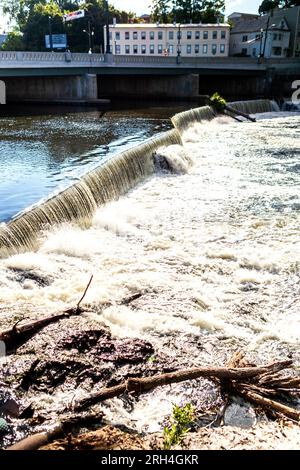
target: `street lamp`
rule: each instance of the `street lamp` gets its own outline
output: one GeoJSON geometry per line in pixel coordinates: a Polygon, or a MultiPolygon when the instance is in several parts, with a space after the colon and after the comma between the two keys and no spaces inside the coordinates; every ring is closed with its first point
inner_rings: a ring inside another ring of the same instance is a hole
{"type": "Polygon", "coordinates": [[[110,39],[109,22],[109,7],[108,0],[106,0],[105,3],[106,22],[106,54],[110,54],[111,53],[110,44],[110,39]]]}
{"type": "Polygon", "coordinates": [[[89,44],[89,53],[92,53],[93,51],[92,38],[94,35],[94,31],[91,30],[91,23],[89,19],[88,22],[88,30],[84,30],[82,31],[88,34],[89,44]]]}

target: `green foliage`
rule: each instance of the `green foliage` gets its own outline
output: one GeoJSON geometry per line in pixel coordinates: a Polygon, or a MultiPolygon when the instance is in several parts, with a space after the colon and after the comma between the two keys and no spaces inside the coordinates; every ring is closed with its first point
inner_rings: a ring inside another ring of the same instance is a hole
{"type": "Polygon", "coordinates": [[[300,6],[300,0],[263,0],[262,3],[259,8],[259,14],[263,14],[267,13],[276,8],[288,8],[296,6],[300,6]]]}
{"type": "Polygon", "coordinates": [[[181,443],[184,437],[190,429],[195,420],[195,410],[193,406],[189,403],[181,407],[177,405],[173,405],[173,409],[172,414],[169,420],[165,425],[163,430],[164,444],[164,449],[169,450],[173,446],[181,443]]]}
{"type": "Polygon", "coordinates": [[[193,23],[206,22],[215,23],[219,20],[221,23],[224,17],[222,13],[225,8],[225,0],[152,0],[152,17],[153,21],[159,21],[163,23],[176,21],[178,23],[186,24],[191,22],[193,23]]]}
{"type": "MultiPolygon", "coordinates": [[[[104,47],[103,27],[107,19],[106,0],[88,0],[84,3],[79,0],[1,0],[4,11],[17,26],[19,31],[24,34],[21,42],[15,50],[45,50],[44,36],[49,33],[49,16],[51,17],[52,29],[53,34],[67,33],[68,39],[68,45],[70,49],[75,52],[87,52],[89,47],[89,41],[88,34],[83,31],[88,29],[87,24],[89,19],[91,25],[91,29],[94,33],[93,38],[93,48],[95,52],[103,51],[104,47]],[[86,17],[81,19],[63,24],[63,18],[64,14],[78,9],[86,9],[86,17]]],[[[136,16],[132,13],[118,10],[109,4],[109,22],[112,23],[114,17],[119,22],[125,23],[136,16]]]]}
{"type": "Polygon", "coordinates": [[[219,95],[219,93],[215,92],[210,98],[210,105],[218,112],[223,112],[227,103],[225,99],[219,95]]]}
{"type": "Polygon", "coordinates": [[[1,48],[2,51],[19,51],[24,49],[23,39],[23,35],[19,32],[15,31],[8,33],[6,40],[2,43],[1,48]]]}

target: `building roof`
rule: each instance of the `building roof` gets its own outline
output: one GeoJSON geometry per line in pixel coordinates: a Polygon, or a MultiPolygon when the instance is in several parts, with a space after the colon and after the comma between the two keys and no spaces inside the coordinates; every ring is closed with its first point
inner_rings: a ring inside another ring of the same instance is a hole
{"type": "MultiPolygon", "coordinates": [[[[233,27],[231,31],[232,34],[258,32],[262,29],[266,30],[268,23],[268,15],[267,15],[256,18],[240,18],[235,21],[233,27]]],[[[289,31],[289,28],[286,21],[285,19],[285,26],[283,29],[280,24],[275,24],[277,25],[272,27],[272,18],[270,18],[269,24],[269,28],[273,30],[280,30],[289,31]]]]}
{"type": "Polygon", "coordinates": [[[234,12],[227,17],[230,19],[235,17],[254,18],[258,18],[259,16],[258,14],[254,14],[238,12],[234,12]]]}
{"type": "Polygon", "coordinates": [[[226,27],[226,28],[230,27],[230,25],[226,23],[214,24],[179,24],[174,25],[173,23],[166,24],[154,23],[127,23],[129,24],[116,23],[115,25],[111,24],[109,28],[124,28],[131,29],[144,28],[142,29],[149,28],[153,29],[156,28],[179,28],[183,29],[190,28],[211,28],[226,27]]]}

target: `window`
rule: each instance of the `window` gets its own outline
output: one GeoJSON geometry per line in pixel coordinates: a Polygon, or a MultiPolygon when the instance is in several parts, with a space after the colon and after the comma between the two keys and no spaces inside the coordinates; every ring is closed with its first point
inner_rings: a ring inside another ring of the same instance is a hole
{"type": "Polygon", "coordinates": [[[213,31],[212,35],[212,39],[217,39],[218,37],[218,32],[217,31],[213,31]]]}
{"type": "Polygon", "coordinates": [[[133,47],[133,52],[134,54],[138,54],[138,47],[139,46],[135,45],[133,47]]]}
{"type": "Polygon", "coordinates": [[[192,46],[190,44],[185,47],[187,47],[186,52],[187,50],[187,54],[191,54],[192,50],[192,46]]]}
{"type": "Polygon", "coordinates": [[[152,30],[150,33],[150,40],[154,40],[155,36],[155,34],[152,30]]]}
{"type": "Polygon", "coordinates": [[[125,45],[125,54],[130,54],[130,45],[125,45]]]}
{"type": "Polygon", "coordinates": [[[121,46],[119,45],[115,45],[115,54],[120,54],[121,52],[121,46]]]}
{"type": "Polygon", "coordinates": [[[155,51],[154,44],[150,44],[150,54],[154,54],[155,51]]]}
{"type": "Polygon", "coordinates": [[[199,44],[196,44],[195,47],[195,54],[199,54],[199,50],[200,50],[199,44]]]}
{"type": "Polygon", "coordinates": [[[221,44],[220,47],[220,53],[223,54],[225,53],[225,44],[221,44]]]}
{"type": "Polygon", "coordinates": [[[120,40],[120,32],[116,32],[115,35],[115,40],[120,40]]]}
{"type": "Polygon", "coordinates": [[[173,45],[169,45],[169,54],[172,55],[174,54],[174,46],[173,45]]]}
{"type": "Polygon", "coordinates": [[[141,38],[142,40],[146,40],[146,32],[142,31],[144,32],[141,32],[141,38]]]}
{"type": "Polygon", "coordinates": [[[207,54],[208,52],[208,46],[209,45],[205,44],[203,46],[203,54],[207,54]]]}
{"type": "Polygon", "coordinates": [[[141,48],[141,52],[142,54],[146,54],[146,45],[142,45],[141,48]]]}
{"type": "Polygon", "coordinates": [[[179,41],[182,37],[182,33],[183,32],[179,31],[177,33],[177,38],[179,41]]]}
{"type": "Polygon", "coordinates": [[[129,40],[130,38],[130,32],[125,32],[125,40],[129,40]]]}
{"type": "Polygon", "coordinates": [[[203,35],[203,39],[206,39],[207,41],[208,37],[208,31],[204,31],[203,35]]]}
{"type": "Polygon", "coordinates": [[[252,51],[252,56],[255,57],[256,57],[257,53],[257,52],[256,48],[253,48],[252,51]]]}
{"type": "Polygon", "coordinates": [[[163,46],[164,45],[160,44],[158,46],[158,54],[162,54],[163,50],[163,46]]]}
{"type": "Polygon", "coordinates": [[[255,39],[257,41],[261,39],[261,34],[256,34],[255,39]]]}
{"type": "Polygon", "coordinates": [[[278,34],[278,40],[281,41],[282,41],[283,37],[283,35],[282,34],[278,34]]]}
{"type": "Polygon", "coordinates": [[[164,32],[160,31],[158,33],[158,40],[162,40],[163,38],[163,33],[164,32]]]}
{"type": "Polygon", "coordinates": [[[242,38],[242,42],[247,42],[248,40],[248,36],[246,35],[245,34],[242,38]]]}
{"type": "Polygon", "coordinates": [[[138,33],[139,32],[135,31],[133,33],[133,39],[136,40],[138,39],[138,33]]]}
{"type": "Polygon", "coordinates": [[[173,40],[174,38],[174,31],[169,31],[169,40],[173,40]]]}
{"type": "Polygon", "coordinates": [[[196,31],[195,34],[195,39],[198,40],[200,39],[200,31],[196,31]]]}
{"type": "Polygon", "coordinates": [[[221,33],[221,39],[226,39],[226,31],[222,30],[221,33]]]}
{"type": "Polygon", "coordinates": [[[212,54],[215,55],[216,55],[217,51],[217,45],[216,44],[212,44],[212,54]]]}
{"type": "Polygon", "coordinates": [[[273,40],[276,41],[277,41],[278,36],[277,33],[274,33],[273,36],[273,40]]]}
{"type": "Polygon", "coordinates": [[[187,31],[187,38],[188,40],[192,39],[192,31],[187,31]]]}
{"type": "Polygon", "coordinates": [[[273,47],[272,50],[272,55],[277,56],[281,56],[282,54],[282,48],[280,47],[273,47]]]}
{"type": "Polygon", "coordinates": [[[247,56],[248,51],[247,48],[242,48],[241,54],[244,56],[247,56]]]}

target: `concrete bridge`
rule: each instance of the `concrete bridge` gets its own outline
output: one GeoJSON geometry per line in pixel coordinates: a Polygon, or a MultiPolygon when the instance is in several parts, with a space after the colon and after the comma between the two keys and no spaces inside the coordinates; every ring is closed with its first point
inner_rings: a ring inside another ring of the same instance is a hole
{"type": "Polygon", "coordinates": [[[191,58],[181,57],[179,64],[177,57],[117,56],[98,54],[43,52],[4,52],[0,53],[0,79],[5,81],[8,101],[38,100],[42,101],[69,100],[95,100],[99,97],[133,96],[178,98],[191,97],[217,90],[225,95],[235,95],[239,97],[252,95],[285,94],[291,90],[291,83],[300,77],[300,59],[266,59],[225,57],[221,58],[191,58]]]}

